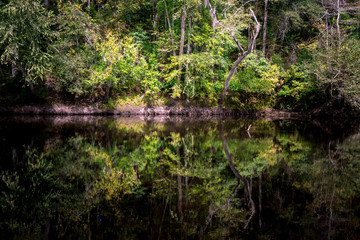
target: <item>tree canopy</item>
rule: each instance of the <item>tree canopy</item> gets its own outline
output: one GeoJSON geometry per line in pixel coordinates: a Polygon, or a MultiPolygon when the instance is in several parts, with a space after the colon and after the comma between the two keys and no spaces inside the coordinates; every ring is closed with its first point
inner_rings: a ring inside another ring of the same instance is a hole
{"type": "Polygon", "coordinates": [[[113,107],[136,100],[139,104],[161,105],[174,101],[186,101],[195,105],[210,106],[224,105],[225,107],[245,109],[261,109],[267,107],[295,110],[309,110],[330,101],[335,101],[359,108],[359,70],[358,66],[360,37],[359,16],[359,2],[354,0],[326,0],[322,1],[308,0],[293,1],[287,0],[258,0],[254,1],[214,0],[197,1],[146,0],[128,1],[104,0],[71,0],[65,1],[45,0],[7,0],[0,3],[0,29],[1,79],[0,90],[3,102],[10,102],[19,95],[23,86],[29,86],[35,96],[50,102],[79,102],[88,103],[101,102],[113,107]]]}

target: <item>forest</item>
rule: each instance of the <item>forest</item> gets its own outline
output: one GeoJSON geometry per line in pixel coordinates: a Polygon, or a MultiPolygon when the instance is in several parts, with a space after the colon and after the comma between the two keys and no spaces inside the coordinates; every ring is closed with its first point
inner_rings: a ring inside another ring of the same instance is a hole
{"type": "Polygon", "coordinates": [[[97,105],[110,108],[126,105],[142,106],[147,105],[156,106],[178,104],[206,107],[224,107],[232,109],[251,109],[258,110],[268,108],[297,111],[310,111],[317,108],[344,108],[358,110],[360,105],[360,2],[356,0],[61,0],[1,0],[0,8],[0,104],[52,104],[57,103],[87,105],[97,105]]]}
{"type": "Polygon", "coordinates": [[[0,0],[0,217],[0,239],[263,239],[360,239],[360,0],[0,0]],[[138,109],[135,114],[128,109],[138,109]],[[162,109],[159,115],[154,109],[162,109]]]}

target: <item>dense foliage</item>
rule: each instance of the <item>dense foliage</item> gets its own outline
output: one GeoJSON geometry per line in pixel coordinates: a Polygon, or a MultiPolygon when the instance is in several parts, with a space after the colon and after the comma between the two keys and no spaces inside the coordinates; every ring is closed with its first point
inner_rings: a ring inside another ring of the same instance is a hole
{"type": "Polygon", "coordinates": [[[145,0],[127,1],[105,0],[44,0],[5,0],[0,3],[0,102],[5,103],[26,101],[35,99],[50,102],[104,103],[112,107],[130,102],[138,104],[165,104],[174,100],[190,102],[195,105],[216,106],[232,64],[244,49],[251,46],[251,38],[257,19],[261,25],[260,33],[250,54],[238,65],[226,93],[225,103],[227,107],[260,109],[266,107],[275,107],[281,109],[308,110],[330,101],[335,101],[358,108],[360,104],[360,79],[359,64],[360,54],[359,1],[320,0],[268,0],[246,1],[224,0],[205,1],[195,0],[145,0]]]}

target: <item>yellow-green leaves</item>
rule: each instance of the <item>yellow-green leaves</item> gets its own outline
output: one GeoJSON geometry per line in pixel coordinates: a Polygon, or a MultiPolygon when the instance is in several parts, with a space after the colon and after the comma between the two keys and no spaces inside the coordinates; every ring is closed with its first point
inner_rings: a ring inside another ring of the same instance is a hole
{"type": "Polygon", "coordinates": [[[136,43],[132,37],[128,37],[118,34],[109,31],[104,38],[97,41],[96,46],[99,58],[98,63],[93,67],[91,76],[88,81],[88,87],[98,86],[102,88],[111,87],[115,96],[125,91],[132,92],[139,94],[143,93],[148,101],[156,100],[159,90],[159,83],[158,78],[159,74],[156,68],[156,61],[149,62],[142,54],[140,45],[136,43]],[[137,89],[141,91],[141,92],[135,90],[137,89]]]}

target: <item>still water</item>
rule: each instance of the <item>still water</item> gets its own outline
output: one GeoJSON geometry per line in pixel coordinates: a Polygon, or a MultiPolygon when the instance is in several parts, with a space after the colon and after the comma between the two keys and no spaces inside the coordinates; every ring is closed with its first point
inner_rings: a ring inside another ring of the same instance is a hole
{"type": "Polygon", "coordinates": [[[227,120],[211,119],[155,119],[100,117],[24,117],[0,117],[0,239],[360,239],[360,124],[351,122],[293,121],[288,120],[234,119],[227,120]]]}

